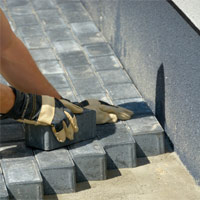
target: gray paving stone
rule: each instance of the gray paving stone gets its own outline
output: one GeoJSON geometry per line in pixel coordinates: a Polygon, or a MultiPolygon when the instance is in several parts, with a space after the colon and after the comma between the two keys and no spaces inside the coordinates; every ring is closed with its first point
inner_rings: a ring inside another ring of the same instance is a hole
{"type": "Polygon", "coordinates": [[[26,199],[27,200],[31,200],[33,199],[38,200],[42,199],[43,195],[42,178],[39,171],[38,167],[36,163],[33,159],[19,159],[17,160],[2,160],[1,163],[5,179],[6,184],[11,198],[22,200],[26,199]]]}
{"type": "Polygon", "coordinates": [[[81,51],[80,45],[74,40],[68,40],[66,41],[61,41],[53,42],[54,47],[58,54],[59,53],[70,53],[76,51],[81,51]]]}
{"type": "Polygon", "coordinates": [[[45,37],[37,36],[33,36],[35,37],[28,37],[24,38],[25,44],[28,49],[33,49],[46,48],[50,48],[50,44],[49,43],[45,37]]]}
{"type": "Polygon", "coordinates": [[[98,136],[100,142],[107,154],[107,168],[109,169],[124,168],[129,168],[136,167],[136,145],[135,141],[131,135],[129,130],[121,123],[114,123],[116,124],[97,125],[97,138],[98,136]]]}
{"type": "Polygon", "coordinates": [[[0,0],[0,7],[2,10],[6,10],[5,4],[3,0],[0,0]]]}
{"type": "Polygon", "coordinates": [[[9,197],[7,189],[5,183],[3,175],[0,173],[0,200],[9,200],[9,197]]]}
{"type": "Polygon", "coordinates": [[[79,79],[85,79],[95,77],[95,75],[92,70],[90,66],[88,65],[84,65],[80,66],[76,66],[70,67],[66,67],[66,69],[69,75],[72,80],[79,79]]]}
{"type": "Polygon", "coordinates": [[[0,144],[4,142],[9,142],[13,141],[24,140],[25,138],[24,131],[22,125],[23,124],[17,123],[13,124],[6,124],[2,125],[1,123],[0,128],[0,144]]]}
{"type": "Polygon", "coordinates": [[[22,26],[28,26],[37,25],[38,23],[37,19],[36,19],[35,15],[31,14],[27,15],[19,15],[13,16],[13,18],[17,27],[22,26]]]}
{"type": "Polygon", "coordinates": [[[30,52],[32,56],[35,61],[51,60],[56,60],[56,57],[52,49],[48,48],[46,49],[33,49],[28,52],[30,52]]]}
{"type": "Polygon", "coordinates": [[[75,166],[67,149],[57,149],[59,150],[49,151],[42,151],[36,150],[34,151],[37,162],[39,166],[40,171],[43,178],[44,192],[45,195],[55,194],[66,193],[75,192],[76,186],[75,170],[75,166]]]}
{"type": "Polygon", "coordinates": [[[78,39],[81,45],[84,45],[93,44],[106,42],[105,41],[103,37],[100,33],[96,33],[95,35],[82,36],[78,36],[78,39]]]}
{"type": "Polygon", "coordinates": [[[44,10],[51,9],[55,9],[56,7],[55,1],[51,0],[32,0],[32,3],[35,10],[44,10]]]}
{"type": "Polygon", "coordinates": [[[102,147],[97,140],[88,140],[83,142],[72,145],[69,146],[69,150],[76,167],[76,178],[77,182],[87,181],[90,180],[102,180],[106,179],[106,154],[102,147]]]}
{"type": "Polygon", "coordinates": [[[40,25],[32,25],[30,26],[26,26],[18,27],[17,30],[18,34],[23,37],[27,37],[38,36],[42,36],[44,34],[40,25]]]}
{"type": "Polygon", "coordinates": [[[41,126],[27,125],[26,128],[26,142],[27,146],[29,146],[37,148],[43,150],[51,150],[59,148],[82,141],[94,138],[96,137],[96,113],[93,111],[89,110],[85,110],[82,114],[76,116],[79,129],[79,132],[74,135],[74,140],[70,141],[71,140],[67,140],[63,143],[58,142],[55,137],[50,127],[48,126],[41,126]]]}
{"type": "Polygon", "coordinates": [[[59,89],[57,90],[62,97],[69,100],[73,102],[77,102],[77,98],[74,94],[71,88],[66,88],[62,89],[59,89]]]}
{"type": "Polygon", "coordinates": [[[27,0],[16,0],[18,1],[14,0],[6,0],[6,5],[10,8],[20,6],[22,6],[29,3],[29,1],[27,0]]]}
{"type": "Polygon", "coordinates": [[[101,78],[103,82],[104,85],[108,85],[124,83],[132,83],[131,79],[129,77],[125,71],[123,69],[119,68],[118,70],[111,70],[99,71],[98,74],[101,78]]]}
{"type": "Polygon", "coordinates": [[[64,12],[68,13],[71,12],[69,13],[77,11],[80,13],[83,12],[87,12],[80,1],[66,1],[64,2],[59,2],[59,6],[64,12]]]}
{"type": "Polygon", "coordinates": [[[118,84],[105,86],[109,93],[109,94],[113,100],[120,99],[136,98],[140,98],[141,96],[133,84],[129,83],[124,83],[126,84],[122,83],[124,84],[118,84]]]}
{"type": "MultiPolygon", "coordinates": [[[[61,4],[66,3],[66,0],[60,0],[55,0],[57,4],[61,4]]],[[[80,2],[80,0],[67,0],[68,1],[75,1],[80,2]]]]}
{"type": "Polygon", "coordinates": [[[104,89],[102,87],[97,79],[97,77],[91,77],[93,78],[84,79],[80,79],[72,80],[74,86],[78,94],[79,95],[88,94],[105,93],[104,89]]]}
{"type": "Polygon", "coordinates": [[[102,93],[96,94],[98,93],[94,94],[87,94],[79,95],[78,97],[80,100],[81,101],[88,99],[96,99],[101,100],[106,102],[111,103],[111,102],[106,93],[102,93]]]}
{"type": "Polygon", "coordinates": [[[101,57],[97,57],[91,58],[89,59],[92,64],[94,67],[96,71],[107,70],[111,70],[118,69],[122,66],[121,65],[119,61],[115,56],[105,56],[101,57]]]}
{"type": "Polygon", "coordinates": [[[52,84],[54,88],[58,89],[62,89],[70,87],[70,86],[64,74],[44,74],[45,76],[51,84],[52,84]]]}
{"type": "Polygon", "coordinates": [[[66,27],[66,25],[64,21],[59,14],[57,9],[52,10],[52,9],[50,10],[38,10],[37,13],[41,21],[41,22],[46,30],[58,28],[63,27],[61,28],[66,27]]]}
{"type": "Polygon", "coordinates": [[[133,111],[134,113],[133,118],[137,117],[143,115],[141,116],[153,115],[153,112],[152,111],[144,100],[143,98],[133,98],[131,99],[127,99],[115,100],[113,101],[114,105],[118,105],[122,107],[126,108],[133,111]]]}
{"type": "Polygon", "coordinates": [[[127,121],[128,126],[130,127],[132,131],[132,135],[135,139],[137,143],[137,155],[138,157],[151,156],[160,154],[164,153],[164,132],[162,128],[157,120],[154,116],[147,116],[145,117],[141,117],[133,119],[127,121]]]}
{"type": "Polygon", "coordinates": [[[52,42],[63,41],[68,40],[72,40],[73,38],[73,36],[70,30],[70,28],[69,30],[66,26],[66,28],[60,28],[48,30],[46,32],[51,41],[52,42]]]}
{"type": "Polygon", "coordinates": [[[8,83],[0,73],[0,83],[6,85],[8,85],[8,83]]]}
{"type": "Polygon", "coordinates": [[[9,8],[9,10],[12,16],[21,15],[28,15],[33,14],[33,9],[30,3],[26,3],[25,5],[18,6],[9,8]]]}
{"type": "Polygon", "coordinates": [[[59,54],[60,59],[61,57],[62,62],[66,68],[66,70],[68,66],[78,66],[87,65],[89,64],[87,59],[85,55],[81,50],[80,52],[64,53],[59,54]]]}
{"type": "Polygon", "coordinates": [[[114,53],[109,45],[110,44],[104,43],[96,43],[98,44],[86,45],[85,44],[84,48],[89,57],[96,57],[100,56],[113,55],[114,53]]]}
{"type": "Polygon", "coordinates": [[[57,60],[49,60],[45,61],[38,61],[37,64],[38,67],[43,74],[57,74],[64,73],[64,72],[60,64],[57,60]]]}

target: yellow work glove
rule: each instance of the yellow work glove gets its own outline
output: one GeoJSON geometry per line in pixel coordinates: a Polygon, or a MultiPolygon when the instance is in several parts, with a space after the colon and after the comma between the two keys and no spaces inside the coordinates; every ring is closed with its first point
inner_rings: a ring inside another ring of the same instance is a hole
{"type": "Polygon", "coordinates": [[[122,107],[116,106],[111,105],[103,101],[98,100],[94,99],[87,99],[89,100],[85,100],[77,104],[80,106],[84,108],[85,108],[96,111],[96,124],[113,123],[117,122],[119,118],[119,120],[129,120],[134,113],[132,111],[122,107]]]}

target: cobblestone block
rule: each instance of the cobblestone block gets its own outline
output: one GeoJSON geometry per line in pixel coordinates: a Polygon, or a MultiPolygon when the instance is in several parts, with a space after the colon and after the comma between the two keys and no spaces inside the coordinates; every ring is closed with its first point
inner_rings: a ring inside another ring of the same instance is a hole
{"type": "Polygon", "coordinates": [[[29,1],[27,0],[16,0],[18,1],[14,0],[6,0],[6,5],[10,8],[20,6],[22,6],[29,3],[29,1]]]}
{"type": "Polygon", "coordinates": [[[82,45],[95,44],[93,43],[97,44],[95,43],[101,43],[105,42],[104,38],[103,37],[100,33],[96,33],[95,35],[81,36],[78,37],[80,44],[82,45]]]}
{"type": "Polygon", "coordinates": [[[28,15],[33,14],[33,10],[31,5],[32,4],[28,3],[27,4],[15,7],[13,7],[9,8],[9,10],[12,16],[21,15],[28,15]]]}
{"type": "Polygon", "coordinates": [[[11,198],[24,200],[22,199],[31,200],[33,199],[38,200],[42,199],[43,194],[42,179],[38,167],[36,163],[33,159],[26,159],[21,158],[23,159],[11,160],[2,160],[1,163],[5,179],[6,184],[11,198]]]}
{"type": "Polygon", "coordinates": [[[107,168],[109,169],[124,168],[129,168],[136,167],[136,145],[135,141],[131,135],[129,130],[121,123],[115,123],[117,124],[99,125],[97,127],[97,138],[98,136],[100,142],[107,154],[107,168]]]}
{"type": "Polygon", "coordinates": [[[0,6],[2,10],[6,10],[5,4],[3,0],[0,0],[0,6]]]}
{"type": "Polygon", "coordinates": [[[118,105],[133,111],[134,113],[133,118],[137,117],[143,115],[141,116],[153,115],[153,112],[152,111],[144,100],[143,98],[133,98],[131,99],[127,99],[115,100],[113,101],[114,105],[118,105]]]}
{"type": "Polygon", "coordinates": [[[29,15],[22,15],[18,16],[20,15],[13,16],[13,18],[17,27],[22,26],[28,26],[37,25],[38,23],[38,22],[35,16],[31,14],[29,15]]]}
{"type": "MultiPolygon", "coordinates": [[[[61,4],[66,3],[66,0],[56,0],[57,4],[61,4]]],[[[71,1],[75,1],[80,2],[80,0],[69,0],[71,1]]]]}
{"type": "Polygon", "coordinates": [[[73,66],[77,66],[88,65],[89,64],[87,59],[85,55],[82,51],[78,52],[64,53],[59,54],[59,58],[60,57],[62,62],[66,68],[66,70],[68,66],[75,67],[73,66]]]}
{"type": "Polygon", "coordinates": [[[38,36],[42,36],[44,34],[42,30],[42,27],[39,25],[33,25],[29,26],[25,26],[19,27],[17,29],[18,36],[19,35],[22,37],[27,37],[38,36]]]}
{"type": "Polygon", "coordinates": [[[28,52],[30,52],[32,56],[35,61],[50,60],[56,60],[55,54],[54,53],[52,49],[48,48],[49,49],[33,49],[28,52]]]}
{"type": "Polygon", "coordinates": [[[136,98],[140,98],[141,96],[138,91],[133,84],[129,83],[124,83],[126,84],[118,84],[105,86],[109,93],[109,94],[113,100],[120,99],[136,98]]]}
{"type": "Polygon", "coordinates": [[[98,142],[97,140],[88,140],[83,142],[72,145],[69,146],[69,150],[71,154],[75,164],[76,168],[76,178],[77,182],[87,181],[92,180],[102,180],[106,179],[106,153],[98,142]]]}
{"type": "Polygon", "coordinates": [[[89,57],[95,57],[100,56],[113,55],[114,53],[109,45],[110,44],[104,43],[96,43],[98,44],[86,45],[85,44],[84,48],[89,57]]]}
{"type": "Polygon", "coordinates": [[[71,192],[75,192],[76,183],[75,176],[75,166],[67,149],[57,149],[59,150],[49,151],[42,151],[36,150],[34,151],[37,162],[39,166],[40,171],[43,178],[44,192],[44,194],[48,195],[53,194],[67,193],[71,192]]]}
{"type": "Polygon", "coordinates": [[[45,76],[52,85],[57,89],[62,89],[70,87],[70,86],[64,74],[45,74],[45,76]]]}
{"type": "Polygon", "coordinates": [[[98,80],[97,77],[91,77],[93,78],[84,79],[80,79],[72,80],[74,86],[78,94],[79,95],[88,94],[105,93],[104,89],[103,89],[98,80]]]}
{"type": "Polygon", "coordinates": [[[160,154],[164,153],[164,132],[162,128],[155,117],[153,116],[146,116],[148,117],[144,117],[132,119],[127,121],[128,126],[132,129],[132,135],[136,141],[137,145],[137,155],[138,157],[151,156],[160,154]]]}
{"type": "Polygon", "coordinates": [[[60,8],[63,9],[61,10],[65,12],[63,13],[67,12],[66,13],[78,11],[79,13],[86,12],[87,12],[80,1],[66,1],[64,2],[60,2],[58,3],[60,8]]]}
{"type": "Polygon", "coordinates": [[[66,88],[62,89],[58,89],[59,94],[64,98],[65,98],[73,102],[77,102],[77,98],[74,94],[71,88],[66,88]]]}
{"type": "Polygon", "coordinates": [[[52,0],[41,0],[43,1],[39,0],[33,0],[32,3],[35,10],[44,10],[51,9],[55,9],[56,5],[54,1],[52,0]]]}
{"type": "Polygon", "coordinates": [[[60,28],[48,30],[46,32],[51,41],[54,42],[60,41],[71,40],[73,39],[73,36],[70,30],[70,28],[69,30],[66,26],[66,28],[60,28]]]}
{"type": "Polygon", "coordinates": [[[64,72],[60,64],[57,60],[50,60],[46,61],[38,61],[37,64],[38,67],[43,74],[60,74],[64,73],[64,72]]]}
{"type": "Polygon", "coordinates": [[[3,175],[0,173],[0,200],[9,200],[9,197],[7,189],[5,183],[3,175]]]}
{"type": "Polygon", "coordinates": [[[131,79],[129,78],[127,74],[124,70],[120,68],[121,69],[115,70],[111,70],[99,71],[98,74],[101,78],[104,84],[104,85],[108,85],[126,83],[131,83],[131,79]]]}
{"type": "Polygon", "coordinates": [[[53,44],[57,53],[68,53],[76,51],[81,51],[80,45],[74,40],[69,40],[65,41],[61,41],[53,42],[53,44]]]}
{"type": "Polygon", "coordinates": [[[38,36],[34,36],[36,37],[30,37],[24,38],[25,44],[28,49],[32,49],[45,48],[50,48],[50,45],[46,38],[44,37],[38,36]]]}
{"type": "Polygon", "coordinates": [[[106,102],[111,103],[111,102],[106,93],[98,93],[94,94],[86,94],[80,95],[77,97],[81,100],[79,101],[82,101],[86,99],[96,99],[101,100],[106,102]]]}
{"type": "Polygon", "coordinates": [[[110,70],[119,69],[121,66],[119,60],[114,56],[101,56],[103,57],[98,57],[90,58],[90,61],[94,67],[96,71],[106,70],[110,70]]]}
{"type": "Polygon", "coordinates": [[[22,140],[26,139],[25,138],[24,131],[22,125],[23,124],[17,123],[12,124],[8,123],[10,124],[0,124],[0,143],[7,142],[22,140]]]}
{"type": "Polygon", "coordinates": [[[85,110],[82,114],[76,116],[79,129],[79,132],[74,135],[74,140],[70,141],[71,140],[67,140],[63,143],[58,142],[55,137],[50,127],[48,126],[41,126],[27,125],[26,128],[26,144],[29,146],[44,150],[51,150],[59,148],[66,146],[70,144],[78,143],[78,142],[90,139],[96,137],[96,113],[93,111],[89,110],[85,110]]]}

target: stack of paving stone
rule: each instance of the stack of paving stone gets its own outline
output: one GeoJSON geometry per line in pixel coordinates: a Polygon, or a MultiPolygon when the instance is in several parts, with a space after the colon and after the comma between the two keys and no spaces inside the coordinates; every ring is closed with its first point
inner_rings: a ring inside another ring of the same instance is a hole
{"type": "MultiPolygon", "coordinates": [[[[94,123],[89,126],[85,126],[85,136],[84,141],[78,140],[73,144],[59,148],[59,146],[48,146],[48,141],[46,139],[47,149],[43,142],[36,148],[27,147],[32,144],[30,138],[26,136],[25,141],[25,131],[27,134],[27,129],[21,124],[11,120],[1,121],[0,142],[0,156],[1,160],[0,171],[0,200],[12,198],[17,199],[42,199],[43,195],[49,194],[75,192],[77,182],[106,179],[106,173],[108,169],[127,168],[137,167],[137,157],[151,156],[160,154],[164,152],[164,139],[163,130],[150,109],[139,93],[117,58],[111,48],[95,25],[82,4],[79,0],[6,0],[0,0],[0,5],[8,18],[13,30],[24,43],[37,63],[40,70],[59,92],[64,97],[74,101],[80,101],[89,98],[94,98],[102,100],[131,109],[135,113],[132,119],[125,122],[95,126],[94,123]],[[46,149],[52,151],[44,151],[40,149],[46,149]]],[[[31,134],[35,136],[42,137],[39,130],[32,130],[31,134]]],[[[0,76],[1,83],[7,84],[7,82],[0,76]]]]}

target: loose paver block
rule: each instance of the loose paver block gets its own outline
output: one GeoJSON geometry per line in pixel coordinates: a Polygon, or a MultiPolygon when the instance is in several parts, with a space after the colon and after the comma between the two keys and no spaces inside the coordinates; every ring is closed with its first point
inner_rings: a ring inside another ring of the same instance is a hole
{"type": "Polygon", "coordinates": [[[20,159],[2,160],[1,163],[5,180],[10,196],[15,199],[19,199],[24,200],[24,199],[29,200],[35,199],[36,200],[41,200],[43,195],[42,178],[39,171],[38,167],[36,163],[33,159],[22,158],[20,159]]]}
{"type": "Polygon", "coordinates": [[[102,180],[106,179],[106,154],[102,147],[97,140],[88,140],[72,145],[70,145],[69,148],[70,154],[72,155],[72,159],[73,159],[76,166],[76,174],[77,182],[87,181],[92,180],[102,180]]]}
{"type": "Polygon", "coordinates": [[[76,181],[75,178],[75,166],[67,149],[61,149],[50,151],[44,151],[36,150],[34,151],[37,162],[39,166],[40,171],[43,178],[44,192],[45,195],[64,193],[75,192],[76,181]]]}
{"type": "Polygon", "coordinates": [[[131,135],[129,130],[121,123],[115,123],[117,124],[99,125],[97,127],[97,136],[101,144],[105,150],[107,154],[107,168],[109,169],[124,168],[129,168],[136,167],[136,145],[135,141],[131,135]]]}
{"type": "Polygon", "coordinates": [[[7,189],[5,183],[3,175],[0,173],[0,200],[9,200],[9,197],[7,189]]]}
{"type": "Polygon", "coordinates": [[[160,154],[164,153],[164,132],[162,128],[157,120],[154,116],[145,116],[147,117],[142,117],[134,118],[130,120],[127,121],[128,126],[132,129],[132,135],[136,141],[137,145],[137,155],[138,157],[151,156],[160,154]]]}
{"type": "Polygon", "coordinates": [[[50,126],[40,126],[28,125],[25,127],[26,139],[26,144],[31,147],[33,147],[44,150],[51,150],[63,147],[68,145],[93,138],[96,136],[96,115],[95,111],[87,110],[85,109],[83,113],[76,116],[79,129],[79,132],[74,134],[74,140],[68,140],[68,139],[63,143],[58,142],[55,137],[50,126]]]}

